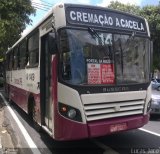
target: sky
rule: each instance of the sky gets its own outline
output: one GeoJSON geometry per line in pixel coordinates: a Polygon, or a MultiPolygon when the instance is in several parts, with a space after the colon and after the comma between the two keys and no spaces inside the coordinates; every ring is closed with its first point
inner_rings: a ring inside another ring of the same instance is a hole
{"type": "Polygon", "coordinates": [[[35,6],[35,5],[40,8],[42,9],[36,9],[36,15],[31,15],[30,17],[32,21],[32,25],[27,25],[26,29],[23,31],[22,35],[24,35],[34,26],[38,23],[47,12],[46,10],[48,10],[48,6],[54,5],[54,4],[62,2],[66,3],[83,4],[96,5],[100,6],[105,7],[110,4],[111,1],[118,1],[124,4],[132,4],[137,5],[142,7],[148,5],[158,5],[160,0],[60,0],[62,1],[56,0],[30,0],[32,1],[32,5],[35,6]]]}

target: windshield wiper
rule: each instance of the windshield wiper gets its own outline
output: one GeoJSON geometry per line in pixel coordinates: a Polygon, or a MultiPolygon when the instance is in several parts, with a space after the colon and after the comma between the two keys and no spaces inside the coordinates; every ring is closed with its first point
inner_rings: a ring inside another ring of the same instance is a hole
{"type": "Polygon", "coordinates": [[[123,75],[124,68],[123,59],[124,61],[123,56],[123,52],[121,38],[119,41],[120,53],[120,59],[121,63],[122,75],[123,75]]]}
{"type": "Polygon", "coordinates": [[[111,43],[110,46],[108,43],[108,46],[105,42],[106,38],[102,39],[104,38],[100,37],[100,35],[92,28],[88,27],[88,30],[89,34],[94,38],[92,39],[98,38],[98,42],[100,46],[98,46],[102,48],[101,49],[107,57],[103,57],[105,58],[103,59],[108,58],[106,59],[110,58],[108,59],[113,60],[112,55],[111,43]]]}
{"type": "Polygon", "coordinates": [[[127,40],[127,42],[123,48],[122,50],[122,45],[121,38],[119,42],[120,52],[121,56],[120,57],[121,64],[122,74],[124,73],[124,61],[123,63],[124,58],[124,54],[126,50],[126,48],[130,45],[128,44],[132,41],[134,41],[135,34],[133,31],[132,34],[127,40]]]}
{"type": "Polygon", "coordinates": [[[124,47],[124,49],[125,51],[128,46],[130,42],[131,44],[131,41],[134,41],[135,35],[135,33],[133,31],[131,36],[129,36],[129,39],[128,37],[127,42],[124,47]]]}
{"type": "Polygon", "coordinates": [[[100,45],[103,45],[104,43],[102,40],[102,39],[97,32],[93,29],[89,27],[88,26],[88,31],[91,36],[95,39],[96,38],[98,38],[98,40],[100,43],[100,45]]]}

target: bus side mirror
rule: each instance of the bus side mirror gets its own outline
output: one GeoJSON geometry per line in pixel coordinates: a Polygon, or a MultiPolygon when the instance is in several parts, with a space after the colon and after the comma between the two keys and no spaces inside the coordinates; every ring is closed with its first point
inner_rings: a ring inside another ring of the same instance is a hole
{"type": "Polygon", "coordinates": [[[48,49],[50,54],[56,54],[57,52],[57,47],[56,40],[55,33],[49,33],[48,36],[48,49]]]}

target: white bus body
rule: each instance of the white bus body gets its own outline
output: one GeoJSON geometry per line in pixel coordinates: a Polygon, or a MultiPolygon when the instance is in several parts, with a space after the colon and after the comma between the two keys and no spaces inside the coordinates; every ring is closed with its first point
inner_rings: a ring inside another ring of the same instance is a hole
{"type": "Polygon", "coordinates": [[[148,122],[151,96],[150,77],[150,34],[148,25],[146,20],[140,17],[125,13],[100,7],[68,4],[59,4],[54,6],[52,10],[27,34],[19,40],[7,51],[6,56],[7,67],[6,76],[7,81],[6,88],[9,98],[21,107],[26,112],[56,140],[75,140],[85,138],[90,138],[109,134],[120,131],[124,131],[141,127],[148,122]]]}

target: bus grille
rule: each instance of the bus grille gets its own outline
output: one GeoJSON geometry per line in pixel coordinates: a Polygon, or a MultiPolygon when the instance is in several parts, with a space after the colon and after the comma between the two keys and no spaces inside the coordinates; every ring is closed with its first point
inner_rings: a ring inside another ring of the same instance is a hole
{"type": "Polygon", "coordinates": [[[96,120],[110,118],[124,116],[130,115],[141,114],[143,113],[144,104],[144,100],[142,99],[140,100],[128,101],[114,102],[100,103],[88,104],[84,104],[84,108],[87,121],[91,121],[96,120]]]}

